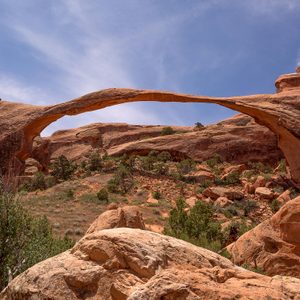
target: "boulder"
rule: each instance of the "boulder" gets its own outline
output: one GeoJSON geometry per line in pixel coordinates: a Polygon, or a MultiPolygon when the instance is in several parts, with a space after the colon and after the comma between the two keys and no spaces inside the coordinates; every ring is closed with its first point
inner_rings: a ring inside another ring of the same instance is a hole
{"type": "Polygon", "coordinates": [[[276,277],[272,278],[254,273],[234,265],[227,259],[213,252],[193,245],[181,240],[144,230],[128,228],[115,228],[97,231],[87,234],[70,250],[35,265],[14,279],[0,294],[1,300],[24,299],[51,299],[55,300],[102,299],[112,300],[169,299],[209,299],[213,300],[228,299],[299,299],[300,279],[285,277],[276,277]]]}
{"type": "Polygon", "coordinates": [[[104,229],[122,227],[136,228],[145,229],[145,225],[141,214],[138,207],[132,206],[127,206],[120,208],[116,209],[108,210],[99,216],[90,226],[87,231],[87,234],[99,231],[104,229]]]}
{"type": "Polygon", "coordinates": [[[245,169],[246,171],[246,165],[244,164],[238,164],[240,165],[235,165],[225,168],[222,173],[223,173],[222,177],[221,178],[222,180],[226,180],[227,177],[235,173],[241,174],[245,169]]]}
{"type": "Polygon", "coordinates": [[[265,187],[266,183],[266,180],[263,176],[259,175],[253,185],[255,189],[259,187],[265,187]]]}
{"type": "Polygon", "coordinates": [[[230,205],[233,204],[233,201],[230,200],[226,197],[219,197],[214,203],[214,205],[222,207],[222,208],[230,205]]]}
{"type": "Polygon", "coordinates": [[[255,190],[255,194],[261,199],[273,200],[272,199],[274,198],[274,194],[269,188],[263,187],[257,187],[255,190]]]}
{"type": "Polygon", "coordinates": [[[290,190],[287,190],[283,192],[278,196],[277,200],[282,204],[283,204],[291,200],[291,196],[289,195],[291,194],[290,190]]]}
{"type": "Polygon", "coordinates": [[[237,190],[230,188],[222,187],[216,186],[218,187],[210,187],[206,189],[202,192],[203,195],[212,199],[212,200],[216,200],[220,197],[226,197],[231,200],[241,200],[244,196],[245,195],[241,192],[237,190]]]}
{"type": "Polygon", "coordinates": [[[300,238],[299,234],[300,230],[300,196],[286,203],[278,212],[268,219],[243,235],[236,241],[227,247],[227,249],[231,255],[233,263],[240,265],[245,263],[253,267],[257,267],[264,270],[269,276],[280,275],[292,276],[300,278],[300,238]]]}
{"type": "Polygon", "coordinates": [[[214,181],[215,177],[211,172],[203,171],[195,171],[183,176],[187,179],[192,180],[193,180],[197,183],[201,184],[206,182],[210,182],[214,181]]]}

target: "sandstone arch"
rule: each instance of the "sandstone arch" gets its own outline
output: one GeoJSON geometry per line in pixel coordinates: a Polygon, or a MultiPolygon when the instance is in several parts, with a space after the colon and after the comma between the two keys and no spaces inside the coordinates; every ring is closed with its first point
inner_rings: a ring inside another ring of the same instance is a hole
{"type": "Polygon", "coordinates": [[[292,179],[296,182],[300,184],[300,74],[299,72],[280,76],[275,83],[277,89],[277,93],[245,96],[227,97],[218,97],[196,96],[169,92],[146,90],[124,89],[108,89],[91,93],[76,99],[56,105],[48,106],[37,106],[13,103],[5,101],[0,101],[0,167],[2,172],[7,172],[10,164],[14,168],[22,167],[22,162],[30,155],[33,138],[38,135],[47,126],[58,119],[66,115],[74,115],[89,111],[95,110],[118,104],[139,101],[184,102],[215,103],[235,110],[246,114],[254,118],[258,123],[267,127],[276,134],[279,146],[283,152],[289,165],[292,179]]]}

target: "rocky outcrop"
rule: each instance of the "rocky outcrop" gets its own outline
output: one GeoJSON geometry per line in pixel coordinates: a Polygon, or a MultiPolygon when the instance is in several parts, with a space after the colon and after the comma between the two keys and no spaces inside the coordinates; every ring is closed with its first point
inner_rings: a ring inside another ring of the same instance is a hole
{"type": "Polygon", "coordinates": [[[300,196],[294,199],[289,201],[275,214],[269,219],[265,221],[243,235],[235,242],[227,247],[228,250],[232,256],[233,262],[239,265],[246,263],[264,270],[269,275],[276,275],[276,274],[292,276],[300,278],[300,238],[299,234],[300,230],[300,196]]]}
{"type": "Polygon", "coordinates": [[[51,160],[61,155],[65,155],[69,159],[77,161],[83,160],[95,149],[106,152],[110,155],[120,156],[124,154],[136,154],[143,155],[147,154],[152,150],[170,152],[175,159],[184,158],[191,158],[197,161],[202,161],[213,157],[216,153],[220,155],[224,161],[240,163],[247,163],[250,161],[258,161],[271,163],[277,161],[283,156],[277,145],[276,137],[271,131],[264,127],[257,124],[251,117],[240,114],[216,124],[207,126],[199,130],[197,130],[193,127],[173,126],[172,128],[177,134],[162,136],[161,133],[163,126],[148,126],[121,124],[108,124],[100,123],[92,124],[75,129],[66,130],[55,132],[52,136],[45,138],[38,138],[34,140],[31,156],[43,163],[46,168],[51,160]]]}
{"type": "Polygon", "coordinates": [[[277,93],[273,94],[269,94],[220,98],[203,96],[197,96],[158,91],[126,89],[109,89],[89,94],[71,101],[51,106],[36,106],[12,103],[5,101],[0,101],[0,114],[1,118],[0,129],[0,164],[2,172],[7,170],[9,165],[13,165],[14,169],[23,167],[22,163],[31,153],[33,138],[39,135],[42,130],[50,124],[65,115],[74,115],[85,112],[103,108],[114,105],[124,103],[138,101],[183,102],[205,102],[218,104],[238,111],[253,117],[256,122],[269,128],[277,137],[279,146],[283,152],[289,165],[292,178],[296,181],[300,183],[300,157],[298,154],[300,147],[300,73],[294,73],[281,76],[276,80],[277,93]]]}
{"type": "MultiPolygon", "coordinates": [[[[108,224],[109,222],[97,220],[94,229],[88,233],[70,250],[37,264],[14,279],[0,295],[2,300],[35,299],[61,300],[90,299],[119,299],[138,300],[147,299],[151,300],[166,299],[259,299],[299,299],[300,280],[295,278],[278,276],[270,277],[254,273],[234,265],[229,260],[210,251],[177,239],[152,232],[139,229],[125,228],[103,229],[103,223],[108,224]]],[[[111,210],[105,214],[112,214],[111,210]]],[[[104,220],[109,218],[105,215],[104,220]]]]}

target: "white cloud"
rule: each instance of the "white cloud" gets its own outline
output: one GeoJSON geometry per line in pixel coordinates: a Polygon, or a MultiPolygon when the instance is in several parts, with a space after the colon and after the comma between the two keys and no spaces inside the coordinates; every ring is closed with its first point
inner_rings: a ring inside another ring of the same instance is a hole
{"type": "Polygon", "coordinates": [[[17,102],[28,103],[38,105],[46,105],[48,100],[50,100],[49,95],[45,94],[41,89],[36,87],[28,86],[5,74],[0,74],[0,96],[2,100],[13,101],[17,102]]]}
{"type": "Polygon", "coordinates": [[[277,19],[279,13],[280,15],[285,12],[293,12],[295,9],[300,7],[300,1],[298,0],[251,0],[249,1],[245,1],[243,4],[250,8],[251,12],[252,12],[259,15],[267,15],[277,19]]]}

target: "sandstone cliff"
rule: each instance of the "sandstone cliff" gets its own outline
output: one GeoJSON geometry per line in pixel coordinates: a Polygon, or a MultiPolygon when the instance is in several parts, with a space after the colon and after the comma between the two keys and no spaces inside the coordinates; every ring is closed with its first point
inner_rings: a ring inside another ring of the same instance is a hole
{"type": "Polygon", "coordinates": [[[59,131],[46,138],[39,138],[35,139],[31,156],[47,167],[50,161],[60,155],[65,155],[68,159],[79,161],[86,157],[95,149],[102,151],[106,151],[109,155],[114,155],[119,156],[125,153],[143,155],[153,150],[171,152],[174,158],[191,158],[197,161],[202,161],[213,157],[216,153],[222,156],[223,160],[230,162],[241,163],[246,163],[250,161],[259,161],[271,163],[277,161],[282,158],[282,154],[277,145],[276,137],[271,131],[264,127],[257,124],[251,117],[240,114],[214,125],[207,126],[198,130],[193,127],[174,126],[172,127],[176,134],[161,136],[163,126],[145,126],[137,125],[100,123],[92,124],[75,129],[59,131]]]}

